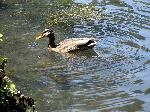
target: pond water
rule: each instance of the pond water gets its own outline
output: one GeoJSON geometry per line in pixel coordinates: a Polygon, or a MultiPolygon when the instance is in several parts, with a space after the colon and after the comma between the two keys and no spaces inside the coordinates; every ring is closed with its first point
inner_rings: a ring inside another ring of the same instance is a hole
{"type": "Polygon", "coordinates": [[[107,111],[116,112],[126,112],[143,111],[148,112],[150,109],[150,56],[150,0],[63,0],[65,1],[57,0],[58,1],[52,0],[26,0],[22,1],[16,0],[8,0],[6,1],[0,2],[0,25],[1,23],[0,31],[4,36],[4,41],[0,46],[0,55],[8,57],[9,62],[6,68],[10,78],[16,83],[18,89],[24,92],[25,95],[29,95],[35,99],[37,112],[109,112],[107,111]],[[61,54],[53,52],[49,52],[47,49],[47,40],[45,39],[39,41],[35,41],[35,37],[46,28],[50,28],[54,30],[57,42],[58,42],[66,38],[89,37],[93,37],[98,41],[97,45],[94,49],[94,51],[85,51],[79,54],[61,54]]]}

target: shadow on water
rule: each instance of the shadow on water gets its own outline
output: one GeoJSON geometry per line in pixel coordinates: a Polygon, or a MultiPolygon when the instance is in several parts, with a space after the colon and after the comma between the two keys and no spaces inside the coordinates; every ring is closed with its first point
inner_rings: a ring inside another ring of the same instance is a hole
{"type": "Polygon", "coordinates": [[[89,58],[94,57],[98,57],[98,55],[93,49],[89,49],[89,50],[78,51],[67,53],[61,53],[61,55],[66,57],[67,58],[75,58],[84,57],[89,58]]]}
{"type": "Polygon", "coordinates": [[[1,26],[0,31],[6,38],[0,49],[2,50],[2,54],[6,55],[10,59],[10,63],[7,68],[10,73],[15,74],[11,76],[23,91],[36,99],[36,104],[38,107],[38,111],[46,112],[51,111],[57,112],[76,111],[126,111],[130,112],[139,111],[149,111],[150,97],[149,71],[150,57],[149,59],[150,51],[150,47],[149,43],[150,39],[149,35],[150,29],[150,20],[149,1],[145,0],[141,1],[129,0],[113,0],[115,1],[107,0],[66,0],[65,2],[60,0],[56,1],[47,1],[49,0],[39,1],[29,0],[29,2],[21,3],[16,0],[16,4],[10,4],[14,1],[4,2],[2,4],[7,4],[11,7],[7,7],[1,10],[1,17],[3,17],[0,21],[1,26]],[[91,37],[95,38],[99,41],[94,49],[94,50],[68,54],[61,54],[53,52],[48,52],[47,47],[47,43],[44,41],[35,42],[35,35],[42,30],[49,27],[51,27],[56,33],[56,40],[60,41],[66,38],[87,37],[91,37]]]}

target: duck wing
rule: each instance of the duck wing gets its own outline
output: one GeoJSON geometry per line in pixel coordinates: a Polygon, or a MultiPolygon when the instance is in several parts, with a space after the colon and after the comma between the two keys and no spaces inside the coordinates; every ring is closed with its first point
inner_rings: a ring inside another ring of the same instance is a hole
{"type": "Polygon", "coordinates": [[[96,42],[94,38],[70,38],[72,39],[67,39],[59,43],[59,46],[58,44],[57,49],[59,49],[59,52],[69,52],[77,50],[84,48],[84,49],[93,48],[96,44],[96,42]]]}

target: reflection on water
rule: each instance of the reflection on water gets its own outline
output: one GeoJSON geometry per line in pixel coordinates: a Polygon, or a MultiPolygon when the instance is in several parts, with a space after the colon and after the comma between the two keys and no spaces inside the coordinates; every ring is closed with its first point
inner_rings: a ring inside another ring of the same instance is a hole
{"type": "Polygon", "coordinates": [[[130,112],[139,111],[150,111],[150,85],[149,83],[150,79],[149,75],[150,61],[149,54],[150,56],[150,47],[149,43],[150,37],[150,2],[146,0],[141,1],[129,0],[80,0],[52,1],[46,0],[42,1],[36,0],[32,0],[21,2],[17,0],[13,1],[9,0],[8,1],[0,2],[0,12],[1,17],[0,22],[1,26],[0,33],[4,34],[5,39],[0,48],[1,49],[0,54],[5,55],[9,58],[9,62],[7,69],[11,77],[22,91],[28,95],[33,97],[36,101],[37,111],[46,112],[52,111],[56,112],[85,111],[93,111],[97,112],[102,111],[126,111],[130,112]],[[94,37],[99,41],[97,45],[93,50],[68,54],[61,54],[53,52],[49,52],[47,49],[47,41],[35,41],[36,34],[49,26],[55,31],[57,40],[60,41],[66,38],[79,37],[94,37]]]}

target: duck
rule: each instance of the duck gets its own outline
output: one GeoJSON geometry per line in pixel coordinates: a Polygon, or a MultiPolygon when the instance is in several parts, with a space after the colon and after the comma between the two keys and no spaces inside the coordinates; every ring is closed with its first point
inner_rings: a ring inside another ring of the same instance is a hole
{"type": "Polygon", "coordinates": [[[47,38],[49,39],[48,48],[48,49],[52,51],[59,52],[68,53],[76,51],[80,51],[88,49],[90,49],[94,48],[94,47],[96,44],[96,39],[94,38],[72,38],[66,39],[62,41],[58,44],[55,43],[55,38],[54,31],[50,29],[45,29],[37,38],[36,36],[36,40],[42,39],[43,38],[47,38]]]}

